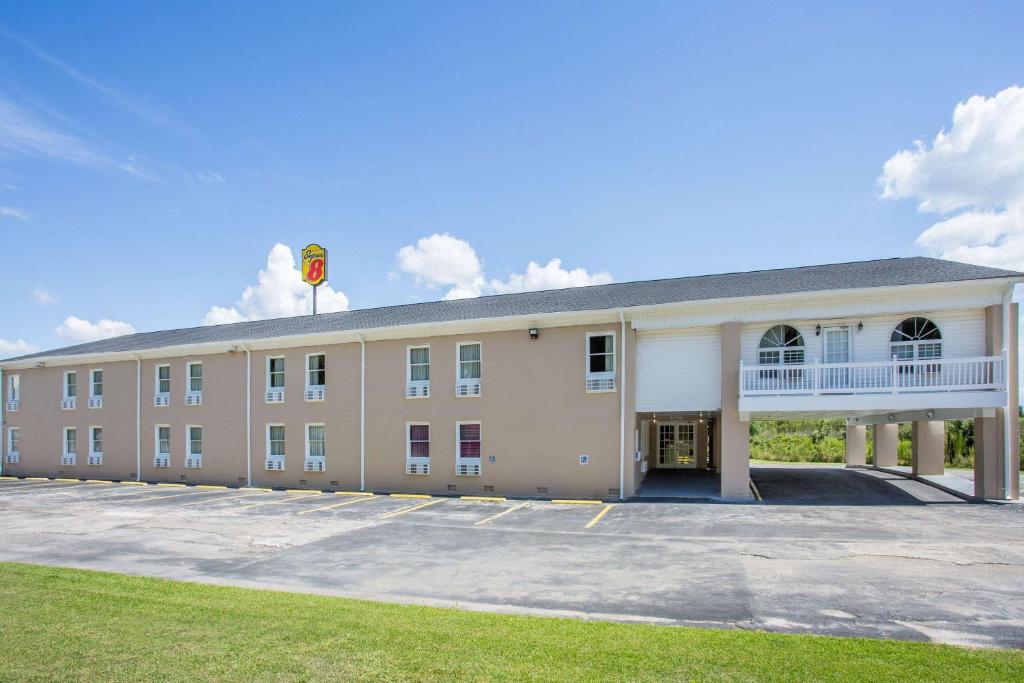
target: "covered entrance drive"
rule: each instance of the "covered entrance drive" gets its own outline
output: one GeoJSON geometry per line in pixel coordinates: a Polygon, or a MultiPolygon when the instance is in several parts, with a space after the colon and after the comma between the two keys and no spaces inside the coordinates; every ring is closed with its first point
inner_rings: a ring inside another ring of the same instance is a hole
{"type": "Polygon", "coordinates": [[[720,481],[716,468],[716,433],[718,421],[716,413],[695,412],[643,413],[637,415],[638,453],[643,482],[636,495],[640,498],[657,498],[666,499],[691,498],[707,500],[719,498],[720,481]]]}

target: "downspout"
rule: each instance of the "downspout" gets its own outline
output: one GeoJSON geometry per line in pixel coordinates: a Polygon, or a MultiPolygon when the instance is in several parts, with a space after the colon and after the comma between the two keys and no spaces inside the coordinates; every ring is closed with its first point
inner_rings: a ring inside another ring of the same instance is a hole
{"type": "Polygon", "coordinates": [[[246,355],[246,379],[245,384],[246,398],[245,402],[246,424],[246,460],[247,470],[246,480],[248,488],[252,486],[251,434],[251,352],[249,348],[242,344],[242,347],[246,355]]]}
{"type": "Polygon", "coordinates": [[[365,342],[362,334],[357,334],[360,345],[360,449],[360,491],[365,491],[365,342]]]}
{"type": "Polygon", "coordinates": [[[136,381],[136,481],[141,481],[141,359],[136,355],[137,372],[136,381]]]}
{"type": "Polygon", "coordinates": [[[622,349],[621,353],[620,372],[621,381],[620,386],[620,444],[619,499],[624,500],[625,466],[625,430],[626,384],[625,380],[626,376],[626,326],[624,312],[620,309],[621,345],[622,349]]]}
{"type": "MultiPolygon", "coordinates": [[[[1011,473],[1012,469],[1012,456],[1017,449],[1011,447],[1012,420],[1018,420],[1018,409],[1012,405],[1012,394],[1010,390],[1011,382],[1017,382],[1017,376],[1011,377],[1011,367],[1009,353],[1011,327],[1010,320],[1011,303],[1013,291],[1013,284],[1007,290],[1004,296],[1003,307],[1003,353],[1006,378],[1006,393],[1007,399],[1004,429],[1004,499],[1010,500],[1012,495],[1011,473]]],[[[1017,353],[1016,348],[1013,353],[1017,353]]]]}

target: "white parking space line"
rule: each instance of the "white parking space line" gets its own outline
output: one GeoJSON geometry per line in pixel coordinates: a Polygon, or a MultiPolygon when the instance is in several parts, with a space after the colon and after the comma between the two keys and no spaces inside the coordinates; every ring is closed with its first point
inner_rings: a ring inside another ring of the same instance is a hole
{"type": "Polygon", "coordinates": [[[475,522],[474,525],[480,525],[491,522],[515,511],[527,506],[528,502],[522,502],[512,507],[479,521],[475,522]]]}

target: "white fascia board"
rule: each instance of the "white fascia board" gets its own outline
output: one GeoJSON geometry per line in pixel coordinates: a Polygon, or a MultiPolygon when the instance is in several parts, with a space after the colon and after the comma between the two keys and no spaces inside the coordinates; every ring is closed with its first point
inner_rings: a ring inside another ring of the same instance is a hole
{"type": "Polygon", "coordinates": [[[806,415],[822,413],[894,412],[921,410],[998,408],[1006,404],[1006,391],[958,391],[954,392],[910,392],[898,394],[767,396],[740,397],[738,407],[739,412],[753,415],[762,414],[797,414],[806,415]]]}
{"type": "Polygon", "coordinates": [[[1013,277],[885,287],[874,287],[723,298],[592,310],[558,312],[390,326],[252,339],[242,339],[171,346],[144,350],[42,357],[0,364],[0,370],[30,369],[41,365],[56,366],[226,353],[230,351],[279,349],[331,344],[358,343],[360,334],[366,342],[372,341],[504,331],[537,327],[559,327],[619,322],[621,311],[628,322],[638,315],[657,313],[673,313],[684,314],[698,309],[725,305],[758,305],[766,302],[791,304],[802,301],[813,302],[843,297],[897,293],[911,294],[938,289],[961,290],[966,287],[985,288],[1001,294],[1009,286],[1024,284],[1024,278],[1013,277]]]}

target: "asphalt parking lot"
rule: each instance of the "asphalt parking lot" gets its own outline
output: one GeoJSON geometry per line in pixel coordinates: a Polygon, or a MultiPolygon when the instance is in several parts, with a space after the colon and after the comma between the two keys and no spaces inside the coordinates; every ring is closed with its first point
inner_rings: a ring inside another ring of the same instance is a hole
{"type": "Polygon", "coordinates": [[[1004,647],[1024,647],[1024,513],[1020,505],[970,504],[896,475],[838,470],[821,477],[803,467],[788,482],[782,470],[760,478],[765,504],[625,503],[414,497],[81,482],[66,480],[0,480],[0,560],[71,566],[198,581],[507,612],[839,635],[894,638],[1004,647]],[[824,483],[850,495],[814,501],[807,492],[824,483]]]}

